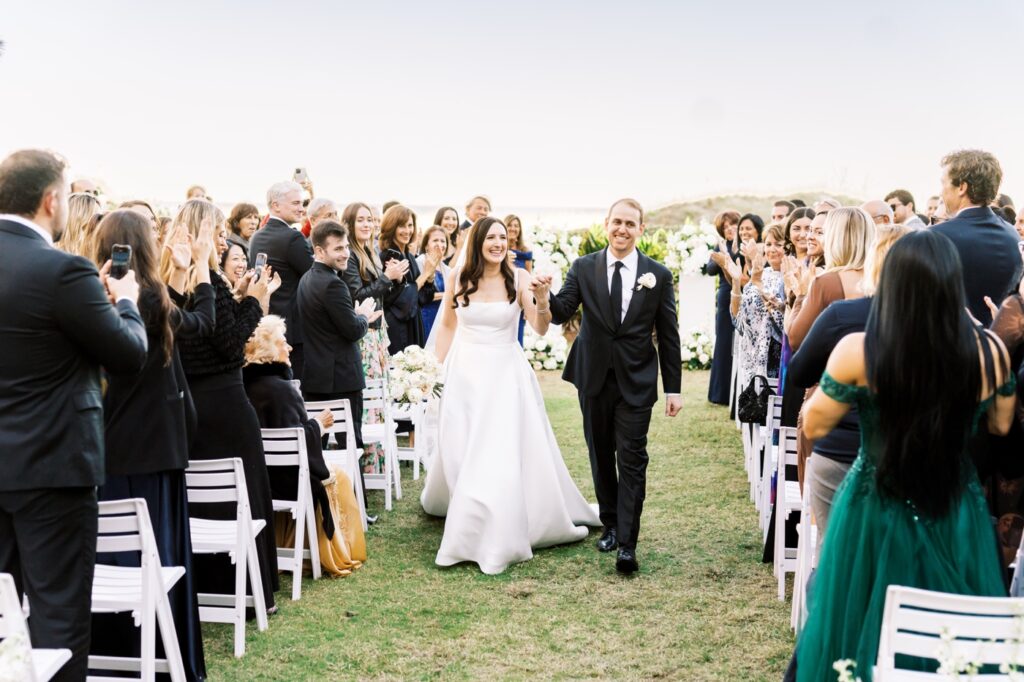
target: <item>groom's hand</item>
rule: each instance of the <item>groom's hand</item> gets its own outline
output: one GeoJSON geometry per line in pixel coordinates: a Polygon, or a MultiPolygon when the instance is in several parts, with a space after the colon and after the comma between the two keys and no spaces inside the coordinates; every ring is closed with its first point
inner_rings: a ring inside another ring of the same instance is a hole
{"type": "Polygon", "coordinates": [[[666,397],[666,407],[665,414],[669,417],[674,417],[682,410],[682,400],[680,395],[670,395],[666,397]]]}

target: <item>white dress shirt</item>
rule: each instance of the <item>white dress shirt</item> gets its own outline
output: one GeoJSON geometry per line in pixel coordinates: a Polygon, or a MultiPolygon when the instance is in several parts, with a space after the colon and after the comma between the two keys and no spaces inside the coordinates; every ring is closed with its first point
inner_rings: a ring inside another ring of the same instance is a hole
{"type": "Polygon", "coordinates": [[[620,270],[620,275],[622,283],[622,305],[619,323],[625,318],[634,292],[637,277],[638,253],[635,247],[629,254],[622,259],[616,259],[609,250],[606,252],[607,274],[610,294],[612,280],[615,270],[615,263],[619,262],[623,264],[620,270]]]}
{"type": "Polygon", "coordinates": [[[32,221],[27,219],[22,216],[14,214],[0,214],[0,220],[6,220],[18,223],[30,229],[43,237],[46,242],[51,246],[53,246],[53,239],[51,234],[32,221]]]}

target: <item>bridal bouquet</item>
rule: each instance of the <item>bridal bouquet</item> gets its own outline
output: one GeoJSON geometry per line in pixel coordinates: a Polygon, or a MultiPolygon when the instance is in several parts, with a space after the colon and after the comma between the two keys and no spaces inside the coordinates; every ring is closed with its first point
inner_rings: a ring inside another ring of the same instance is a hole
{"type": "Polygon", "coordinates": [[[535,370],[554,370],[561,369],[564,365],[567,355],[568,344],[563,336],[556,331],[543,337],[528,329],[524,335],[524,340],[523,344],[525,356],[535,370]]]}
{"type": "Polygon", "coordinates": [[[713,351],[713,339],[703,332],[698,330],[692,330],[689,332],[681,335],[681,352],[682,366],[684,370],[702,370],[710,368],[713,351]]]}
{"type": "Polygon", "coordinates": [[[410,346],[392,357],[392,368],[390,372],[389,385],[392,399],[401,404],[415,404],[441,396],[443,385],[441,378],[442,367],[433,354],[417,346],[410,346]]]}

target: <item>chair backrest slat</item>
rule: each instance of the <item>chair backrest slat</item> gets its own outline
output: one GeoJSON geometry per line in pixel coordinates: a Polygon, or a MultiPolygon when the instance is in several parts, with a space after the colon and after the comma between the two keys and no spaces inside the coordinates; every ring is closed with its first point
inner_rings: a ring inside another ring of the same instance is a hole
{"type": "Polygon", "coordinates": [[[308,470],[308,461],[306,451],[305,432],[302,427],[287,429],[262,429],[263,442],[266,462],[267,466],[299,466],[301,470],[308,470]]]}
{"type": "Polygon", "coordinates": [[[186,485],[189,489],[198,488],[234,488],[236,484],[234,469],[230,469],[226,472],[213,472],[207,473],[190,470],[186,470],[186,485]]]}

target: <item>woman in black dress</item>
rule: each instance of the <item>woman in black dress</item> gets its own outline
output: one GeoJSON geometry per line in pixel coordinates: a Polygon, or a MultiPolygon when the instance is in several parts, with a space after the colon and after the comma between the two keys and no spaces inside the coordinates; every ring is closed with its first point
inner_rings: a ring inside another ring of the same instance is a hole
{"type": "Polygon", "coordinates": [[[729,404],[734,328],[730,313],[730,297],[732,285],[724,265],[726,259],[734,261],[739,254],[734,250],[735,233],[740,217],[739,211],[727,210],[719,213],[714,220],[714,225],[721,240],[719,249],[713,252],[706,268],[706,274],[719,277],[716,304],[715,344],[708,389],[708,401],[715,404],[724,405],[729,404]]]}
{"type": "MultiPolygon", "coordinates": [[[[169,598],[187,678],[202,681],[206,676],[193,566],[185,472],[188,462],[189,440],[195,426],[195,412],[176,345],[178,340],[212,335],[215,325],[214,291],[210,283],[209,257],[213,247],[212,229],[205,230],[191,246],[184,232],[167,242],[175,275],[169,284],[181,286],[191,262],[196,269],[195,304],[192,313],[175,308],[159,275],[157,248],[148,219],[130,210],[118,210],[107,215],[98,226],[94,247],[98,266],[109,260],[115,243],[132,247],[131,264],[140,285],[139,308],[146,325],[149,348],[145,366],[139,375],[107,374],[107,388],[104,398],[106,480],[98,490],[99,501],[141,498],[146,500],[162,565],[185,567],[185,576],[172,588],[169,598]]],[[[92,652],[102,655],[139,656],[140,642],[130,614],[103,614],[94,616],[92,652]]],[[[100,562],[118,565],[139,565],[134,554],[119,553],[102,556],[100,562]]]]}
{"type": "Polygon", "coordinates": [[[422,273],[410,248],[416,236],[416,218],[414,213],[405,206],[396,205],[389,208],[382,218],[379,243],[381,261],[386,264],[391,261],[406,262],[409,266],[403,278],[397,282],[384,297],[384,316],[388,330],[389,342],[388,351],[392,356],[412,345],[423,346],[426,340],[419,308],[419,290],[428,280],[432,282],[437,263],[433,260],[429,261],[429,272],[422,273]]]}
{"type": "MultiPolygon", "coordinates": [[[[268,308],[270,295],[280,286],[280,277],[267,267],[256,278],[254,273],[245,275],[233,292],[220,272],[211,277],[215,293],[216,326],[212,335],[202,339],[182,339],[180,345],[181,360],[197,411],[197,427],[189,455],[191,459],[240,458],[243,463],[253,519],[265,519],[268,529],[273,527],[272,498],[258,419],[245,393],[242,376],[245,344],[268,308]]],[[[234,572],[224,555],[196,556],[196,574],[200,592],[233,593],[234,572]]],[[[267,610],[274,609],[274,593],[279,587],[275,540],[272,532],[263,531],[256,540],[267,610]]],[[[225,216],[212,204],[203,200],[190,200],[183,206],[175,220],[175,225],[183,225],[197,239],[204,224],[212,224],[215,231],[222,228],[225,216]]],[[[234,518],[234,505],[222,506],[205,504],[193,511],[194,516],[234,518]]],[[[192,268],[184,288],[186,295],[177,299],[185,310],[194,310],[197,304],[195,272],[192,268]]],[[[170,270],[170,254],[164,251],[162,269],[166,277],[170,270]]],[[[210,269],[216,270],[216,255],[210,254],[210,269]]]]}

